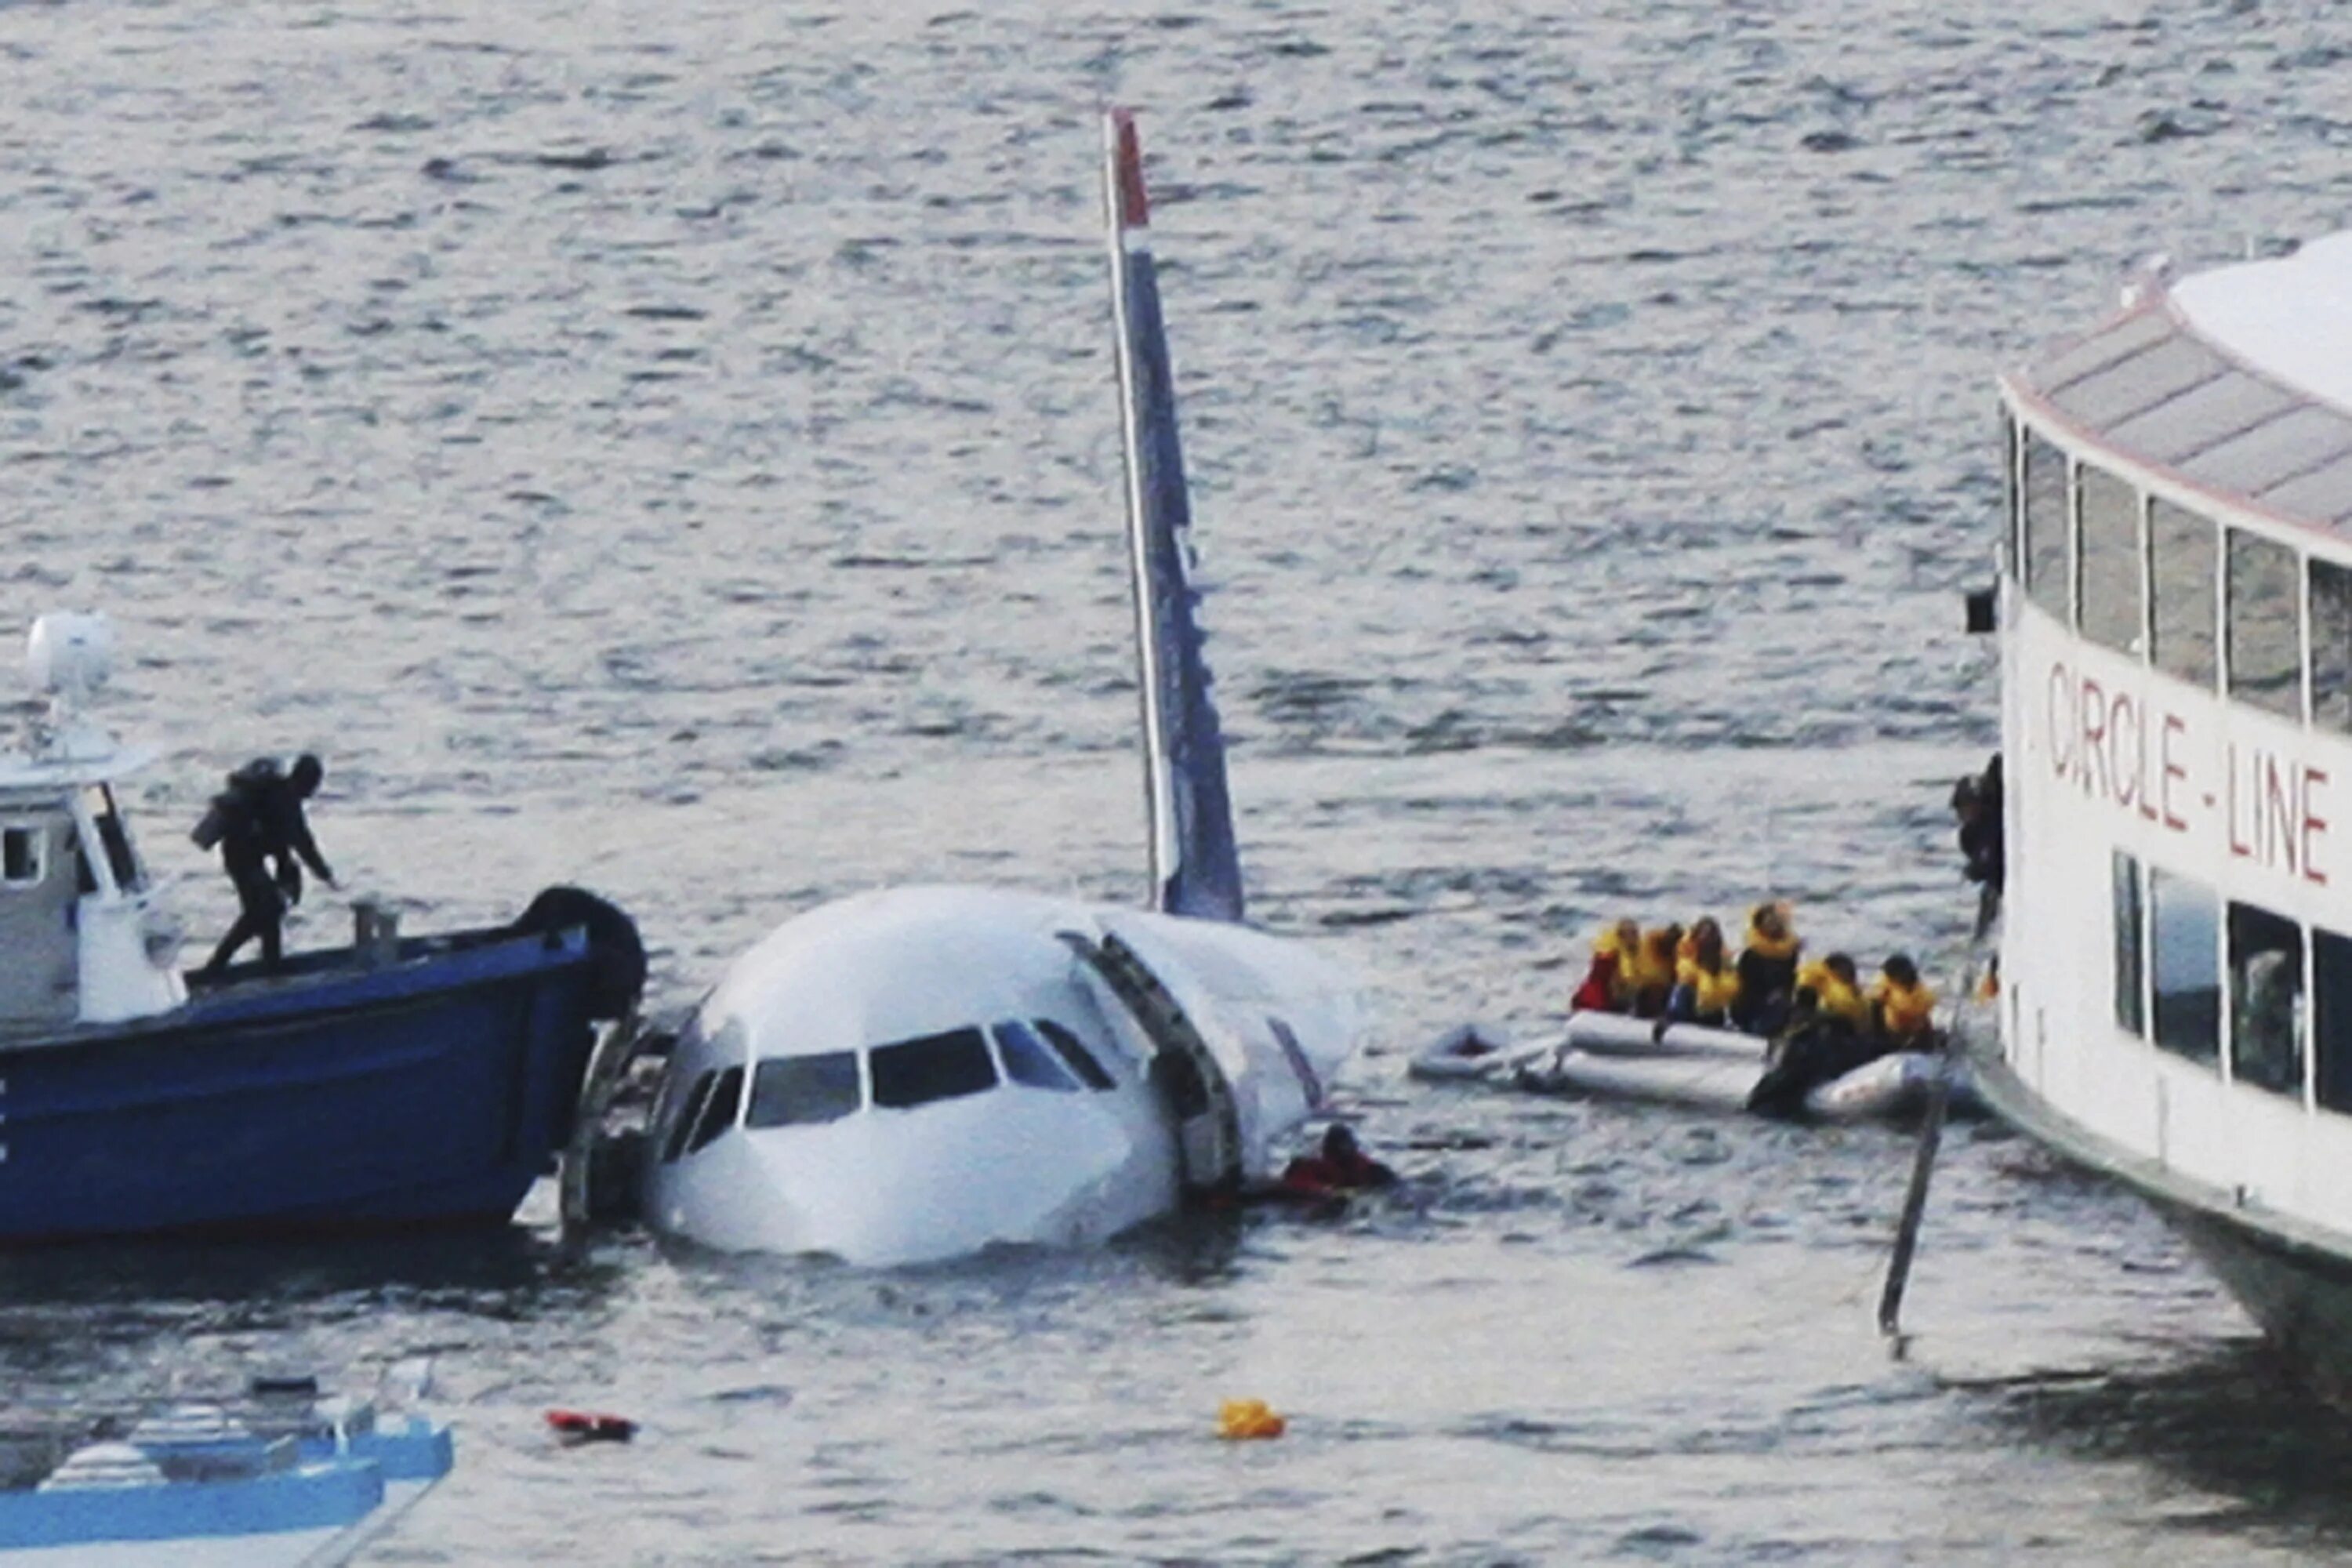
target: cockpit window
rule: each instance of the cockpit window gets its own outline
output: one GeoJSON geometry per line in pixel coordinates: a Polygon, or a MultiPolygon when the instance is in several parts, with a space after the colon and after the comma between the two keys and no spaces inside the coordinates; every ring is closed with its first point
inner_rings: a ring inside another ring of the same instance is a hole
{"type": "Polygon", "coordinates": [[[1079,1083],[1029,1025],[1013,1020],[997,1023],[993,1027],[1007,1075],[1013,1082],[1071,1094],[1079,1091],[1079,1083]]]}
{"type": "Polygon", "coordinates": [[[1036,1026],[1066,1063],[1093,1089],[1108,1090],[1115,1087],[1114,1080],[1073,1033],[1061,1024],[1049,1020],[1039,1020],[1036,1026]]]}
{"type": "Polygon", "coordinates": [[[942,1100],[982,1092],[995,1086],[997,1076],[983,1037],[977,1027],[966,1027],[878,1047],[869,1052],[874,1102],[877,1107],[908,1108],[942,1100]]]}
{"type": "Polygon", "coordinates": [[[828,1122],[846,1118],[859,1110],[862,1098],[856,1053],[844,1051],[808,1056],[765,1058],[759,1063],[754,1075],[746,1125],[754,1129],[828,1122]]]}
{"type": "Polygon", "coordinates": [[[741,1067],[729,1067],[719,1073],[685,1149],[686,1153],[690,1154],[705,1147],[734,1126],[740,1108],[744,1074],[741,1067]]]}
{"type": "Polygon", "coordinates": [[[677,1110],[676,1120],[669,1127],[662,1153],[663,1163],[675,1163],[684,1153],[687,1142],[698,1122],[716,1075],[711,1070],[705,1070],[695,1080],[677,1110]]]}

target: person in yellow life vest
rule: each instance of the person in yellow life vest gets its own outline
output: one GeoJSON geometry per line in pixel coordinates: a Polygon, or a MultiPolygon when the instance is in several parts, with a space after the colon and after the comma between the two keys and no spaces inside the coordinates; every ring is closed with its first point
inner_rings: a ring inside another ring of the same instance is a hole
{"type": "Polygon", "coordinates": [[[1895,1049],[1933,1049],[1936,1035],[1931,1014],[1937,999],[1935,993],[1923,983],[1911,958],[1897,952],[1884,962],[1881,975],[1870,992],[1869,1002],[1879,1035],[1895,1049]]]}
{"type": "Polygon", "coordinates": [[[1633,972],[1633,1013],[1639,1017],[1656,1018],[1663,1017],[1675,981],[1675,955],[1685,931],[1677,922],[1643,933],[1633,972]]]}
{"type": "Polygon", "coordinates": [[[1787,906],[1768,901],[1753,907],[1737,965],[1738,991],[1729,1015],[1733,1026],[1750,1033],[1775,1034],[1785,1024],[1792,1002],[1801,942],[1791,926],[1787,906]]]}
{"type": "Polygon", "coordinates": [[[1847,1029],[1858,1034],[1869,1030],[1872,1020],[1871,1005],[1861,992],[1856,969],[1850,956],[1839,952],[1801,967],[1795,980],[1800,990],[1812,992],[1817,1015],[1829,1027],[1847,1029]]]}
{"type": "Polygon", "coordinates": [[[1722,1027],[1738,997],[1741,984],[1737,967],[1727,959],[1723,934],[1717,922],[1709,916],[1697,920],[1680,947],[1676,966],[1676,984],[1667,1004],[1667,1019],[1722,1027]]]}
{"type": "Polygon", "coordinates": [[[1624,1012],[1630,1009],[1633,993],[1632,970],[1637,958],[1640,940],[1639,927],[1630,919],[1621,919],[1603,930],[1595,940],[1588,973],[1571,996],[1570,1011],[1624,1012]]]}

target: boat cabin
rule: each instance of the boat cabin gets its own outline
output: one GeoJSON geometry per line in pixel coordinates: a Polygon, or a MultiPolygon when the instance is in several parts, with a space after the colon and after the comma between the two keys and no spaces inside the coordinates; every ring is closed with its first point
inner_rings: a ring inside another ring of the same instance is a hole
{"type": "Polygon", "coordinates": [[[0,755],[0,1040],[37,1036],[79,1024],[119,1022],[170,1010],[187,997],[175,964],[181,936],[152,889],[115,795],[115,781],[145,763],[146,755],[121,752],[109,737],[79,722],[68,698],[84,696],[104,678],[103,624],[82,617],[44,617],[34,635],[34,681],[60,699],[19,753],[0,755]]]}
{"type": "Polygon", "coordinates": [[[2326,1191],[2328,1161],[2352,1153],[2352,236],[2337,236],[2285,257],[2135,285],[2121,313],[2002,382],[2008,510],[2001,616],[2009,885],[2001,956],[2004,1035],[2019,1075],[2067,1114],[2122,1144],[2257,1200],[2352,1223],[2352,1194],[2326,1191]]]}

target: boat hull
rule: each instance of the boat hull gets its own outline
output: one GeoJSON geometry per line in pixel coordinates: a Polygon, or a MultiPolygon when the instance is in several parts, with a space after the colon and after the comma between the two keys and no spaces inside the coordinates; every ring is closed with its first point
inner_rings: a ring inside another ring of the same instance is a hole
{"type": "Polygon", "coordinates": [[[224,987],[158,1019],[9,1044],[0,1057],[0,1246],[163,1232],[268,1231],[508,1219],[566,1138],[593,1035],[590,1011],[600,960],[581,931],[498,934],[411,944],[391,961],[372,965],[353,955],[326,955],[282,979],[224,987]]]}
{"type": "Polygon", "coordinates": [[[1973,1062],[1979,1089],[1998,1117],[2070,1163],[2139,1194],[2179,1231],[2273,1343],[2324,1396],[2340,1405],[2352,1398],[2352,1250],[2329,1233],[2293,1216],[2240,1204],[2239,1194],[2196,1182],[2087,1130],[2036,1096],[1998,1056],[1983,1052],[1973,1062]]]}

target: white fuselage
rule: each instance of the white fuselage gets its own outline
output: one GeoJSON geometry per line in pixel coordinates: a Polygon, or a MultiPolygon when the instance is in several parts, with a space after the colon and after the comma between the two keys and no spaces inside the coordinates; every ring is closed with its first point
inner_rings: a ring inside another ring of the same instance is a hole
{"type": "Polygon", "coordinates": [[[657,1229],[722,1249],[831,1254],[856,1265],[899,1265],[958,1257],[993,1244],[1084,1245],[1173,1209],[1185,1184],[1176,1122],[1151,1065],[1159,1047],[1142,1023],[1063,934],[1091,942],[1114,934],[1139,956],[1209,1043],[1238,1104],[1244,1183],[1272,1175],[1283,1136],[1321,1103],[1323,1079],[1356,1047],[1360,1016],[1352,981],[1301,944],[1241,927],[994,889],[910,887],[841,900],[789,921],[735,963],[681,1033],[656,1105],[646,1157],[644,1208],[657,1229]]]}

